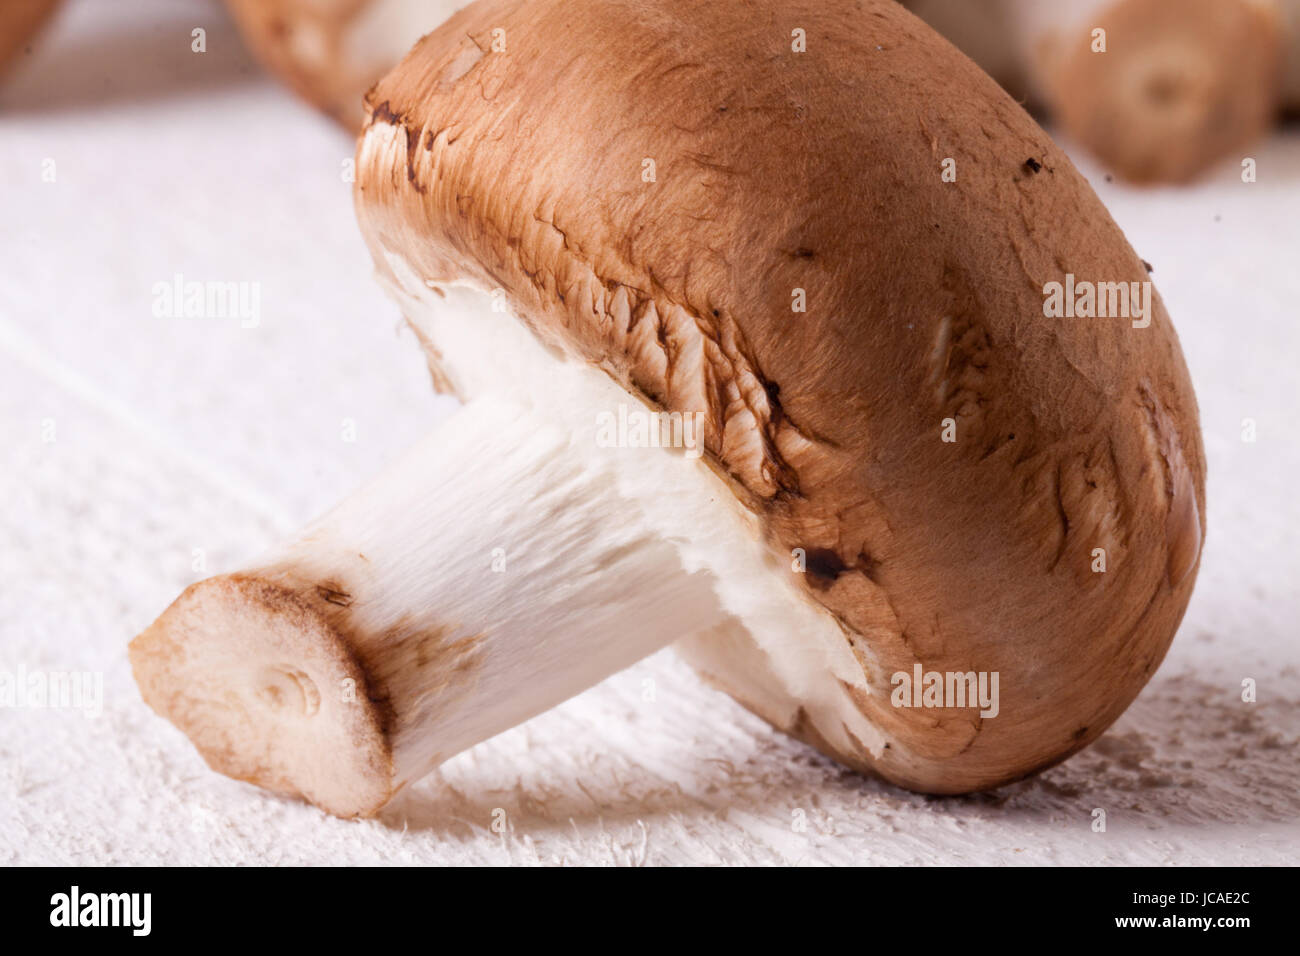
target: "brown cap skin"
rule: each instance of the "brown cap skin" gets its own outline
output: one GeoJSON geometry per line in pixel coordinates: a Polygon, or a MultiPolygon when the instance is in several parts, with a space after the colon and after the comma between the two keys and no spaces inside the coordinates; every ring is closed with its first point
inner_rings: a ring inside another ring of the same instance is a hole
{"type": "Polygon", "coordinates": [[[1136,183],[1187,181],[1257,140],[1275,121],[1280,105],[1284,42],[1282,25],[1273,11],[1252,0],[1120,0],[1037,55],[1052,62],[1043,69],[1050,96],[1062,125],[1121,175],[1136,183]],[[1092,29],[1106,29],[1107,51],[1092,52],[1092,29]]]}
{"type": "MultiPolygon", "coordinates": [[[[506,291],[518,314],[546,341],[603,369],[628,390],[667,410],[708,412],[707,459],[761,521],[784,568],[794,548],[806,549],[809,592],[841,621],[873,688],[855,702],[892,742],[881,752],[835,752],[835,757],[922,792],[953,793],[997,786],[1057,762],[1096,738],[1129,704],[1162,660],[1191,594],[1204,528],[1204,464],[1196,402],[1173,327],[1157,295],[1149,328],[1122,318],[1044,318],[1044,285],[1072,272],[1080,281],[1145,282],[1149,274],[1086,182],[1031,118],[968,59],[893,1],[756,0],[747,4],[662,0],[483,0],[426,37],[368,96],[369,121],[358,152],[357,209],[363,231],[382,273],[385,252],[399,252],[426,281],[468,280],[506,291]],[[1001,714],[982,720],[974,709],[892,708],[890,676],[919,662],[928,671],[999,671],[1001,714]],[[956,442],[940,440],[945,418],[956,419],[956,442]],[[805,30],[807,52],[792,52],[793,29],[805,30]],[[1093,572],[1094,548],[1106,549],[1106,572],[1093,572]],[[942,181],[944,159],[955,158],[956,182],[942,181]],[[806,294],[807,312],[792,312],[794,289],[806,294]]],[[[738,666],[708,675],[745,702],[749,680],[738,666]]],[[[805,725],[782,727],[818,743],[805,725]]]]}
{"type": "Polygon", "coordinates": [[[12,66],[11,61],[53,14],[62,0],[5,0],[0,5],[0,71],[12,66]]]}

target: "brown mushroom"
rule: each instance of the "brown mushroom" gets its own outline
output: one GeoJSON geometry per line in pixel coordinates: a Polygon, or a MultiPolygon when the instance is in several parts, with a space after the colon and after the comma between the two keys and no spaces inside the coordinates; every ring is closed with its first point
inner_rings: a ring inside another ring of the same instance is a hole
{"type": "Polygon", "coordinates": [[[1167,650],[1192,591],[1204,527],[1204,464],[1196,403],[1172,324],[1139,259],[1071,162],[995,82],[892,0],[844,4],[789,0],[702,4],[688,0],[485,0],[451,17],[372,91],[358,152],[357,215],[381,278],[424,343],[437,385],[466,401],[449,422],[378,479],[251,568],[194,584],[130,648],[144,699],[187,733],[213,768],[348,815],[369,813],[448,757],[553,705],[673,640],[706,677],[764,718],[846,763],[918,791],[953,794],[997,786],[1052,765],[1096,739],[1140,691],[1167,650]]]}
{"type": "Polygon", "coordinates": [[[391,69],[421,36],[434,28],[470,0],[227,0],[228,6],[249,46],[262,62],[299,95],[353,131],[362,121],[362,95],[385,73],[391,69]]]}
{"type": "Polygon", "coordinates": [[[1066,4],[1053,0],[907,0],[908,5],[966,52],[1018,97],[1044,107],[1068,132],[1123,177],[1138,183],[1186,181],[1251,145],[1276,121],[1280,107],[1300,105],[1300,0],[1082,0],[1066,4]]]}

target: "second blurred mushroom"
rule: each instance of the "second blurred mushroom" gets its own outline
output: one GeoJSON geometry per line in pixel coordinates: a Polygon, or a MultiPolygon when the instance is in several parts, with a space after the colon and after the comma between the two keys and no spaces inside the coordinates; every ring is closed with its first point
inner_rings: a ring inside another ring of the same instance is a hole
{"type": "Polygon", "coordinates": [[[1300,105],[1300,0],[1077,0],[1068,4],[1043,0],[907,0],[907,5],[966,52],[1018,98],[1048,111],[1061,126],[1125,179],[1140,183],[1188,181],[1258,139],[1269,127],[1283,107],[1300,105]]]}
{"type": "Polygon", "coordinates": [[[250,48],[268,69],[308,101],[353,131],[359,128],[363,117],[362,96],[381,76],[393,67],[422,36],[432,30],[471,0],[228,0],[229,8],[250,48]]]}

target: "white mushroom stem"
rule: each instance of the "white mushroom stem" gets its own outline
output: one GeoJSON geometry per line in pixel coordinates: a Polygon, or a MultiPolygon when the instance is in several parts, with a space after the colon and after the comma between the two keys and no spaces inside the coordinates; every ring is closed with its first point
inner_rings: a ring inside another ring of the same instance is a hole
{"type": "Polygon", "coordinates": [[[390,731],[396,784],[416,778],[447,758],[566,699],[687,633],[714,626],[724,618],[709,571],[685,569],[678,549],[645,520],[642,504],[619,488],[618,458],[636,451],[573,447],[573,438],[535,409],[483,397],[472,401],[389,470],[313,525],[271,561],[269,577],[288,576],[326,596],[396,715],[390,731]]]}
{"type": "Polygon", "coordinates": [[[620,489],[619,460],[637,450],[574,447],[574,438],[537,409],[486,397],[472,401],[384,473],[247,572],[204,582],[185,595],[133,649],[147,694],[190,693],[191,737],[216,736],[200,749],[220,754],[221,771],[280,789],[301,789],[302,779],[328,767],[332,745],[342,763],[361,736],[365,749],[388,749],[391,771],[377,752],[333,793],[327,773],[307,795],[338,813],[365,812],[452,755],[544,711],[680,637],[724,620],[710,571],[684,568],[679,547],[657,534],[638,501],[620,489]],[[186,657],[181,684],[151,669],[154,660],[174,665],[176,654],[186,657]],[[271,767],[291,769],[287,781],[267,777],[271,767]]]}
{"type": "Polygon", "coordinates": [[[802,713],[825,735],[876,741],[845,689],[862,684],[862,672],[838,623],[804,594],[787,567],[765,548],[756,520],[696,453],[699,432],[632,428],[653,413],[595,368],[551,354],[512,317],[492,309],[488,298],[457,288],[436,294],[419,282],[395,291],[418,330],[473,360],[445,370],[469,402],[379,477],[248,570],[192,585],[132,646],[132,664],[147,702],[187,733],[214,769],[271,789],[298,794],[341,816],[373,813],[401,788],[460,751],[536,715],[679,638],[694,636],[692,658],[704,664],[720,653],[768,676],[760,706],[794,720],[802,713]]]}

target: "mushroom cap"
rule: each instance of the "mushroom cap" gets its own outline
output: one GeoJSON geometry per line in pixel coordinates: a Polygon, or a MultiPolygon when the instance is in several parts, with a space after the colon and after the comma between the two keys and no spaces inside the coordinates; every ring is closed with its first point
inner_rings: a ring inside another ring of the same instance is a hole
{"type": "Polygon", "coordinates": [[[1062,125],[1125,178],[1138,183],[1186,181],[1262,136],[1275,119],[1280,106],[1284,43],[1282,25],[1274,9],[1250,0],[1120,0],[1051,44],[1045,55],[1060,64],[1047,81],[1062,125]],[[1104,27],[1108,44],[1104,54],[1092,51],[1092,30],[1104,27]]]}
{"type": "Polygon", "coordinates": [[[1083,282],[1145,283],[1148,271],[1070,160],[1003,90],[932,30],[892,1],[757,0],[742,5],[681,0],[481,0],[428,36],[368,95],[355,192],[359,221],[381,275],[394,282],[395,257],[427,283],[464,282],[504,292],[519,319],[559,355],[597,367],[654,408],[706,414],[706,459],[751,512],[786,570],[794,552],[807,560],[799,584],[840,623],[866,679],[843,694],[882,733],[883,746],[835,744],[820,703],[770,691],[783,683],[776,659],[743,637],[690,650],[707,677],[766,718],[850,764],[922,792],[953,793],[997,786],[1057,762],[1096,738],[1130,703],[1163,658],[1192,591],[1204,528],[1204,463],[1196,402],[1173,327],[1157,294],[1144,329],[1125,318],[1045,318],[1045,287],[1071,273],[1083,282]],[[1001,712],[892,706],[893,674],[998,672],[1001,712]],[[945,419],[954,422],[956,441],[943,441],[945,419]]]}
{"type": "Polygon", "coordinates": [[[0,7],[0,70],[5,69],[16,54],[46,22],[60,5],[61,0],[6,0],[0,7]]]}

